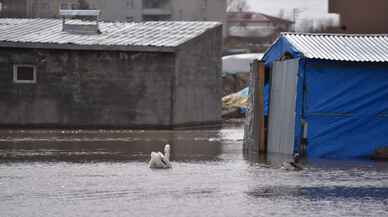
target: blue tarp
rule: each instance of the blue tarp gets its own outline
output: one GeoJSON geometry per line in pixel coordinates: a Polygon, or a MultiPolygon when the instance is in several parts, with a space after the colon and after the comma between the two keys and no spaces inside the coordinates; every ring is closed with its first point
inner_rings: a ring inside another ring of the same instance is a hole
{"type": "MultiPolygon", "coordinates": [[[[264,87],[264,115],[267,116],[268,116],[269,112],[269,103],[270,89],[270,85],[268,84],[267,83],[264,87]]],[[[246,87],[238,93],[238,94],[242,96],[247,97],[249,96],[249,87],[246,87]]],[[[240,108],[240,112],[242,113],[246,113],[247,112],[247,108],[240,108]]]]}
{"type": "Polygon", "coordinates": [[[249,97],[249,87],[247,87],[238,92],[239,95],[245,97],[249,97]]]}
{"type": "Polygon", "coordinates": [[[344,63],[332,61],[311,61],[306,64],[305,73],[304,116],[309,125],[308,132],[308,156],[313,157],[340,158],[369,157],[379,148],[388,147],[388,65],[373,63],[344,63]]]}
{"type": "Polygon", "coordinates": [[[288,40],[281,36],[265,54],[262,59],[263,60],[265,64],[267,69],[271,67],[273,62],[278,60],[286,53],[290,54],[293,58],[301,58],[302,56],[300,52],[290,43],[289,44],[288,40]]]}

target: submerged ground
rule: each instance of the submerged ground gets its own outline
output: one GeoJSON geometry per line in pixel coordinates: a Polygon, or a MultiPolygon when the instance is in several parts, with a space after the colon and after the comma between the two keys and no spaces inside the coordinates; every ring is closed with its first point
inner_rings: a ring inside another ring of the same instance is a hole
{"type": "Polygon", "coordinates": [[[349,161],[309,160],[305,162],[306,170],[299,172],[282,171],[279,166],[286,156],[271,155],[264,159],[243,155],[242,144],[243,128],[238,126],[228,126],[221,130],[193,131],[60,131],[56,130],[10,131],[4,130],[0,132],[0,216],[9,217],[50,216],[91,216],[95,217],[106,216],[160,216],[165,217],[176,216],[300,216],[388,216],[388,163],[371,161],[349,161]],[[162,150],[164,143],[170,143],[172,147],[173,169],[167,170],[151,170],[146,166],[150,151],[162,150]]]}

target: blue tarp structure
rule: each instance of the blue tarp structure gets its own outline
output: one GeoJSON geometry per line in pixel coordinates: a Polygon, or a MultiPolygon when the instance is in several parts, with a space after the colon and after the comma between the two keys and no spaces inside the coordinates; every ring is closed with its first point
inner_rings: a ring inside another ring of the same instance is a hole
{"type": "MultiPolygon", "coordinates": [[[[321,53],[309,51],[309,54],[316,55],[314,58],[306,57],[305,44],[293,40],[283,34],[265,55],[263,59],[267,68],[271,68],[272,63],[287,53],[293,58],[299,59],[298,87],[296,101],[296,118],[294,151],[298,152],[301,146],[302,134],[302,119],[308,123],[307,146],[307,156],[311,158],[360,158],[372,156],[377,150],[388,147],[388,61],[345,61],[338,57],[331,60],[320,58],[321,53]],[[295,44],[299,43],[300,47],[296,48],[295,44]]],[[[319,41],[308,46],[320,46],[319,41]]],[[[364,46],[364,52],[368,52],[367,46],[364,46]]]]}

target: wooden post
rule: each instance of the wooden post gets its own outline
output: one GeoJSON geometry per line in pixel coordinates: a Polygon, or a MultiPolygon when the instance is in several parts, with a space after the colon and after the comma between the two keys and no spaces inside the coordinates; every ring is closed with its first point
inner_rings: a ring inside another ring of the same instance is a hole
{"type": "Polygon", "coordinates": [[[245,125],[244,142],[244,152],[249,153],[267,153],[266,134],[265,128],[264,105],[264,95],[265,73],[265,67],[264,63],[256,59],[251,65],[250,84],[249,109],[247,113],[247,121],[245,125]]]}
{"type": "Polygon", "coordinates": [[[258,129],[259,139],[258,143],[259,147],[259,153],[267,153],[266,135],[265,130],[265,125],[264,104],[264,96],[265,76],[265,65],[263,62],[259,62],[258,71],[258,105],[259,103],[258,110],[258,129]]]}

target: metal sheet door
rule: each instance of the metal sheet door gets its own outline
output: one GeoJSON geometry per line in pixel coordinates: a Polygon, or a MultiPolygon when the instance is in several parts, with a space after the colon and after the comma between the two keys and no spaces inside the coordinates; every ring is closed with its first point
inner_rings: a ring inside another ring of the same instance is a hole
{"type": "Polygon", "coordinates": [[[271,84],[270,105],[268,133],[268,152],[288,154],[292,154],[293,152],[295,133],[295,111],[296,101],[297,79],[299,61],[297,58],[292,60],[281,61],[273,63],[273,68],[271,74],[271,84]]]}

